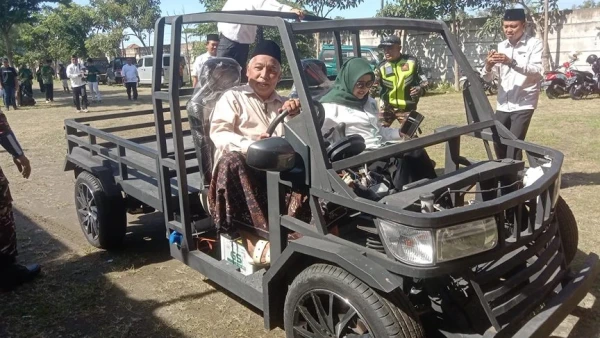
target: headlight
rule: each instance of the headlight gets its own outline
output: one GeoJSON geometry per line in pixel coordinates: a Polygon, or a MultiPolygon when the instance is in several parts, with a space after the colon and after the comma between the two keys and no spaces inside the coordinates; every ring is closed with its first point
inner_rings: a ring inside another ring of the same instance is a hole
{"type": "Polygon", "coordinates": [[[433,239],[431,231],[427,230],[419,230],[411,228],[392,222],[384,220],[379,220],[383,241],[394,257],[403,262],[420,265],[428,265],[433,264],[433,239]]]}
{"type": "Polygon", "coordinates": [[[437,250],[436,254],[437,262],[442,262],[456,259],[472,255],[489,250],[495,247],[498,241],[497,224],[494,217],[484,219],[470,222],[458,225],[437,230],[436,233],[436,242],[437,250]]]}
{"type": "Polygon", "coordinates": [[[453,260],[472,255],[492,249],[497,245],[498,241],[497,225],[494,217],[484,219],[436,230],[434,235],[433,230],[423,230],[411,228],[397,223],[385,220],[378,220],[383,241],[390,253],[399,260],[406,263],[416,265],[431,265],[437,262],[443,262],[453,260]]]}

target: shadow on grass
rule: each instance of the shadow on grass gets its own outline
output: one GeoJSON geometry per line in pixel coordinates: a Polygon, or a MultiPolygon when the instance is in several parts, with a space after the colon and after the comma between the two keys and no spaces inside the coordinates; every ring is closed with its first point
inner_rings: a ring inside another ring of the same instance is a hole
{"type": "MultiPolygon", "coordinates": [[[[571,316],[577,317],[577,321],[568,334],[567,338],[600,337],[600,321],[598,321],[600,314],[600,278],[596,278],[589,292],[594,298],[592,306],[589,308],[585,308],[578,306],[572,311],[571,316]]],[[[575,271],[579,271],[581,265],[587,256],[587,254],[579,250],[578,251],[575,258],[571,265],[574,272],[575,271]]],[[[560,338],[565,336],[554,336],[554,335],[549,338],[560,338]]]]}
{"type": "Polygon", "coordinates": [[[561,177],[561,189],[579,186],[585,186],[600,185],[600,172],[591,173],[573,172],[563,173],[561,177]]]}
{"type": "MultiPolygon", "coordinates": [[[[136,236],[128,236],[125,248],[120,253],[96,251],[84,256],[76,255],[34,221],[15,209],[15,218],[17,223],[20,255],[17,259],[21,262],[37,262],[43,265],[42,275],[32,283],[24,285],[12,292],[0,294],[0,337],[182,337],[186,336],[180,331],[171,327],[154,314],[162,308],[176,303],[203,298],[218,291],[210,290],[188,294],[164,301],[133,299],[128,293],[117,286],[108,278],[107,274],[131,271],[132,268],[170,259],[168,252],[168,243],[164,239],[164,232],[160,232],[163,240],[148,240],[144,237],[136,236]]],[[[150,233],[150,239],[158,234],[150,233]]]]}

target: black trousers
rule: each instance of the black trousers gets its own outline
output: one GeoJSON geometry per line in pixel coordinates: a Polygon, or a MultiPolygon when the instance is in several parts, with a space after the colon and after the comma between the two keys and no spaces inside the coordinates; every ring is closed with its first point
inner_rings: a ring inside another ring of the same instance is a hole
{"type": "Polygon", "coordinates": [[[231,58],[237,61],[242,68],[241,73],[241,83],[247,83],[246,69],[248,58],[249,49],[250,45],[246,44],[242,44],[238,42],[231,40],[221,34],[220,40],[217,51],[217,57],[226,57],[231,58]]]}
{"type": "Polygon", "coordinates": [[[86,88],[85,84],[81,86],[72,88],[73,98],[74,103],[77,109],[78,110],[87,109],[88,105],[86,89],[86,88]]]}
{"type": "Polygon", "coordinates": [[[138,96],[137,87],[137,83],[135,82],[126,82],[125,84],[128,97],[128,99],[132,100],[131,99],[132,97],[131,93],[133,90],[133,99],[136,100],[137,100],[138,96]]]}
{"type": "MultiPolygon", "coordinates": [[[[534,110],[532,109],[526,109],[528,110],[523,110],[508,112],[498,110],[495,114],[495,118],[514,134],[519,140],[524,140],[526,136],[534,110]]],[[[515,147],[508,147],[503,145],[495,144],[495,148],[496,154],[500,159],[505,158],[510,158],[518,160],[522,160],[522,151],[514,148],[515,147]]]]}
{"type": "Polygon", "coordinates": [[[53,101],[54,98],[53,93],[54,95],[53,89],[53,85],[52,83],[50,84],[45,84],[43,85],[45,89],[45,97],[47,101],[53,101]]]}

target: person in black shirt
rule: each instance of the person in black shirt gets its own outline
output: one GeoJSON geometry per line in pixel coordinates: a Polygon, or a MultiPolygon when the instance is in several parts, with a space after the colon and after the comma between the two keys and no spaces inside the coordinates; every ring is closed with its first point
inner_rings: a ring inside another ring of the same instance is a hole
{"type": "Polygon", "coordinates": [[[18,74],[15,68],[10,66],[7,58],[3,58],[3,65],[0,69],[0,89],[3,89],[3,98],[6,109],[9,110],[9,106],[12,105],[15,110],[17,109],[16,100],[16,90],[18,87],[18,74]]]}
{"type": "Polygon", "coordinates": [[[60,63],[59,61],[59,72],[58,70],[59,77],[62,83],[64,93],[65,92],[70,93],[68,82],[68,78],[66,72],[66,68],[61,61],[60,63]]]}

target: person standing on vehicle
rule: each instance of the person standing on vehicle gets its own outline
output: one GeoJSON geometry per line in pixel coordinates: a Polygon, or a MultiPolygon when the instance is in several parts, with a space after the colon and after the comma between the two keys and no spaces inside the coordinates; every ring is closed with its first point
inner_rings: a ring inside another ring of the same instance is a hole
{"type": "Polygon", "coordinates": [[[94,64],[94,60],[88,57],[87,63],[88,61],[87,68],[87,77],[88,87],[93,101],[97,102],[101,102],[101,95],[99,91],[98,75],[101,74],[99,70],[94,64]]]}
{"type": "Polygon", "coordinates": [[[198,82],[198,78],[200,75],[200,71],[202,67],[207,60],[211,58],[216,57],[217,53],[217,49],[219,45],[219,34],[207,34],[206,52],[196,57],[192,67],[192,75],[193,87],[195,88],[198,82]]]}
{"type": "MultiPolygon", "coordinates": [[[[543,77],[542,55],[543,45],[541,41],[525,33],[526,23],[526,15],[524,9],[510,9],[505,12],[503,20],[503,30],[507,39],[499,43],[497,51],[493,50],[489,52],[486,61],[486,65],[482,72],[482,76],[485,81],[491,81],[495,72],[499,79],[499,87],[497,99],[497,109],[494,117],[513,133],[519,140],[524,140],[533,114],[538,104],[540,89],[540,82],[543,77]]],[[[522,159],[522,151],[501,145],[495,144],[496,155],[500,158],[522,159]]]]}
{"type": "Polygon", "coordinates": [[[68,79],[69,79],[66,72],[66,66],[65,68],[62,62],[59,62],[59,70],[58,75],[60,80],[61,80],[63,88],[63,91],[69,93],[70,91],[68,83],[68,79]]]}
{"type": "Polygon", "coordinates": [[[132,98],[131,92],[133,91],[133,100],[136,101],[138,97],[137,86],[139,79],[138,71],[136,66],[132,64],[132,59],[128,58],[127,60],[127,64],[122,67],[122,71],[123,83],[125,84],[128,97],[130,101],[132,98]]]}
{"type": "Polygon", "coordinates": [[[52,60],[46,60],[46,64],[41,67],[41,76],[43,83],[46,100],[46,104],[47,103],[53,102],[53,81],[55,74],[55,72],[51,65],[52,65],[52,60]]]}
{"type": "Polygon", "coordinates": [[[71,86],[73,94],[73,100],[76,107],[78,113],[81,112],[88,113],[87,104],[87,97],[86,88],[84,80],[84,69],[79,62],[77,55],[72,55],[71,64],[67,68],[66,72],[68,77],[71,81],[71,86]]]}
{"type": "MultiPolygon", "coordinates": [[[[217,57],[228,57],[236,60],[242,68],[241,73],[241,83],[247,83],[246,68],[250,44],[255,43],[257,28],[256,26],[228,23],[218,23],[217,27],[220,34],[220,42],[217,51],[217,57]]],[[[301,21],[304,17],[304,11],[282,4],[275,0],[228,0],[223,7],[221,11],[244,11],[259,10],[268,11],[291,12],[296,13],[301,21]]]]}
{"type": "Polygon", "coordinates": [[[395,36],[390,36],[383,39],[378,47],[383,49],[385,60],[379,64],[375,70],[375,80],[371,93],[374,97],[379,90],[380,102],[380,117],[381,124],[385,127],[389,127],[396,119],[402,122],[406,115],[411,111],[417,109],[417,105],[422,91],[420,84],[421,80],[420,76],[421,70],[418,60],[414,57],[401,52],[401,41],[399,37],[395,36]]]}
{"type": "Polygon", "coordinates": [[[3,58],[3,63],[1,68],[0,66],[0,89],[3,89],[3,98],[6,109],[9,110],[10,105],[17,111],[16,98],[16,90],[18,87],[18,74],[15,68],[10,66],[9,63],[8,58],[3,58]]]}
{"type": "MultiPolygon", "coordinates": [[[[15,226],[15,222],[12,209],[12,199],[9,187],[9,182],[0,167],[0,291],[9,291],[26,282],[30,281],[40,273],[41,267],[36,264],[25,266],[16,263],[17,249],[15,226]]],[[[30,162],[24,153],[8,123],[7,119],[4,113],[0,109],[0,143],[5,150],[13,157],[13,161],[24,178],[29,178],[31,171],[30,162]]]]}

